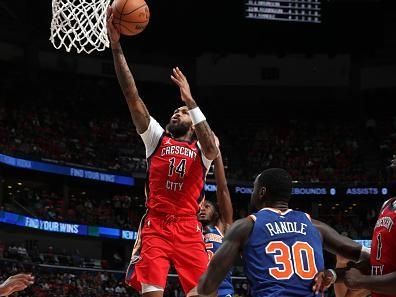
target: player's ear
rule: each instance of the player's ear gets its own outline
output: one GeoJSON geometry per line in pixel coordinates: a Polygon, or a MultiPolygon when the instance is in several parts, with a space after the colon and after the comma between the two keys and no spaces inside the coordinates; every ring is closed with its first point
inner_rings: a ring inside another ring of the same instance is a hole
{"type": "Polygon", "coordinates": [[[261,199],[263,197],[264,197],[267,191],[266,187],[262,187],[260,190],[259,194],[261,199]]]}

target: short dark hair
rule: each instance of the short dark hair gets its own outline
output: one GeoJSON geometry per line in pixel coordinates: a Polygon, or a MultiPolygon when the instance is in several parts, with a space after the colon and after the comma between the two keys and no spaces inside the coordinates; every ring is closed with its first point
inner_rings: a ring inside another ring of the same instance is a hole
{"type": "Polygon", "coordinates": [[[258,185],[261,187],[266,187],[267,193],[271,200],[289,201],[291,196],[292,188],[292,181],[291,177],[287,171],[283,169],[279,168],[271,168],[263,171],[260,175],[258,179],[258,185]]]}
{"type": "Polygon", "coordinates": [[[205,202],[209,203],[214,209],[216,213],[217,212],[220,213],[218,204],[217,203],[217,202],[207,199],[205,199],[205,202]]]}
{"type": "Polygon", "coordinates": [[[214,215],[216,220],[219,220],[220,216],[220,211],[218,203],[216,201],[205,199],[205,202],[209,203],[214,209],[214,215]]]}

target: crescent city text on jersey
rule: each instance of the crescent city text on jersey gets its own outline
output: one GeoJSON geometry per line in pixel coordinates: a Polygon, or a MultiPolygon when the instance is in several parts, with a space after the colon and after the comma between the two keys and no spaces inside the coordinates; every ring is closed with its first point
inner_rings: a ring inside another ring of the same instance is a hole
{"type": "Polygon", "coordinates": [[[393,222],[392,218],[388,217],[383,217],[378,219],[376,225],[375,224],[375,229],[378,228],[383,227],[387,229],[389,232],[392,228],[394,223],[393,222]]]}
{"type": "Polygon", "coordinates": [[[197,156],[197,152],[196,152],[191,149],[187,147],[175,145],[171,145],[173,146],[169,146],[162,148],[161,152],[161,156],[170,155],[181,155],[186,156],[190,158],[195,160],[197,156]]]}

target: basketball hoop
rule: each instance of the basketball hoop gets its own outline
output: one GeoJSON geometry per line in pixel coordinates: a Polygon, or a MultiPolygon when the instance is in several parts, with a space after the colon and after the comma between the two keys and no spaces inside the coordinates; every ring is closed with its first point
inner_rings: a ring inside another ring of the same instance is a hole
{"type": "Polygon", "coordinates": [[[106,12],[111,0],[52,0],[52,10],[51,33],[50,40],[55,48],[58,49],[65,46],[66,51],[70,52],[72,48],[76,49],[78,53],[85,52],[89,54],[94,51],[102,51],[109,47],[109,42],[106,27],[106,12]]]}

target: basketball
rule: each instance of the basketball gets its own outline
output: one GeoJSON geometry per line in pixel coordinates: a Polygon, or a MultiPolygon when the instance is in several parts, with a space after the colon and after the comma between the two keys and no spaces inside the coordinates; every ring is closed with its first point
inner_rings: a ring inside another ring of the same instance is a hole
{"type": "Polygon", "coordinates": [[[148,6],[144,0],[114,0],[112,7],[114,18],[113,23],[120,33],[127,36],[131,36],[136,35],[142,32],[145,28],[149,22],[150,14],[148,6]]]}

